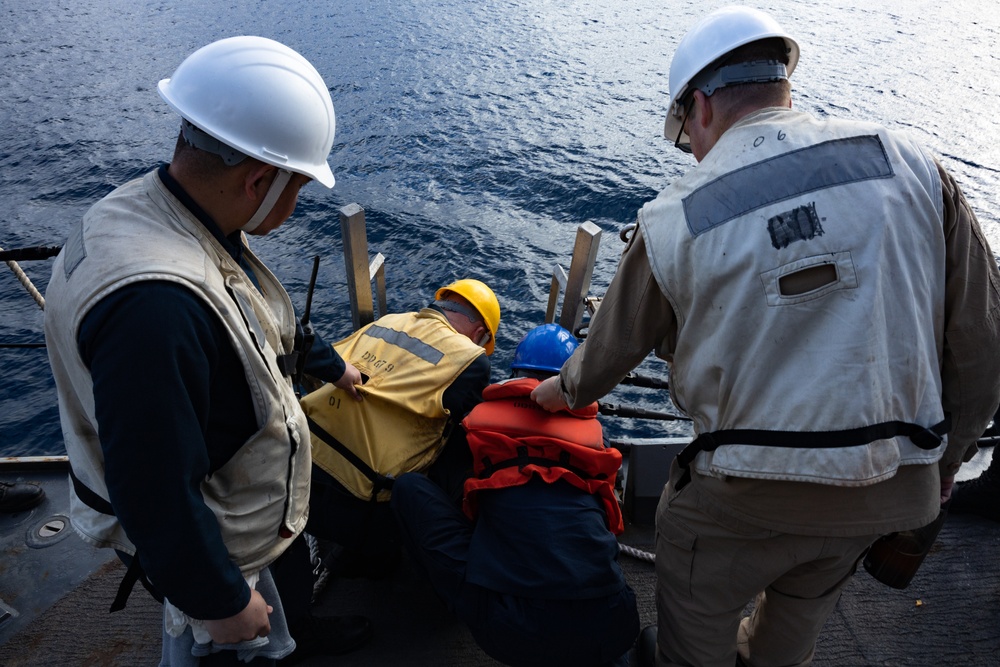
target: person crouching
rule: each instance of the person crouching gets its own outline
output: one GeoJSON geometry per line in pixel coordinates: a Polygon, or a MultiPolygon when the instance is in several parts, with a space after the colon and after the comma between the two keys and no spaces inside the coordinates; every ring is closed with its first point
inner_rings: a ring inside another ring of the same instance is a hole
{"type": "Polygon", "coordinates": [[[482,401],[462,422],[475,463],[474,475],[465,482],[462,512],[452,504],[440,488],[419,474],[404,474],[396,480],[391,502],[406,548],[427,574],[438,595],[469,628],[478,645],[493,658],[511,666],[593,666],[627,664],[627,654],[640,629],[636,601],[618,563],[619,546],[615,535],[623,530],[623,521],[613,490],[622,454],[605,446],[596,403],[577,410],[546,413],[528,397],[540,380],[556,374],[578,344],[570,332],[552,324],[534,328],[518,343],[510,379],[486,387],[482,401]]]}

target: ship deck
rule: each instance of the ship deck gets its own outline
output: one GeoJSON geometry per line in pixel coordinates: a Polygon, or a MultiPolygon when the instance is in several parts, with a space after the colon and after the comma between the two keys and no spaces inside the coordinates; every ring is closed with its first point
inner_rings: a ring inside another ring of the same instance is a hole
{"type": "MultiPolygon", "coordinates": [[[[924,665],[995,665],[1000,654],[1000,524],[975,517],[951,515],[918,575],[905,591],[885,587],[862,570],[852,579],[819,638],[814,666],[924,665]]],[[[85,565],[89,573],[79,582],[58,584],[73,589],[67,595],[0,624],[0,664],[10,667],[64,665],[156,665],[159,656],[161,608],[138,586],[124,611],[109,615],[107,611],[124,571],[116,559],[84,545],[71,531],[59,543],[66,552],[38,573],[16,568],[23,548],[5,545],[0,570],[0,601],[15,609],[20,605],[14,586],[28,577],[36,593],[68,571],[85,565]]],[[[499,664],[479,650],[468,631],[450,614],[412,564],[405,559],[397,572],[383,580],[337,579],[329,583],[315,606],[316,614],[365,614],[374,621],[374,638],[369,644],[350,655],[312,659],[301,664],[377,667],[392,665],[474,667],[499,664]]],[[[623,554],[620,560],[639,602],[642,625],[655,624],[655,570],[651,563],[623,554]]],[[[14,517],[26,529],[51,517],[65,514],[67,489],[56,486],[45,503],[28,516],[14,517]]],[[[644,551],[653,551],[653,527],[631,524],[620,541],[644,551]]]]}

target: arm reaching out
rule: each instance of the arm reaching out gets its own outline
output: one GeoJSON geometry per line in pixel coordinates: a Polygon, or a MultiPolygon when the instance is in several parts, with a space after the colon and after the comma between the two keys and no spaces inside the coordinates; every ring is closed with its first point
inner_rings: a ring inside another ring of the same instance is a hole
{"type": "Polygon", "coordinates": [[[542,381],[532,392],[530,396],[539,406],[550,412],[556,412],[566,408],[567,404],[560,386],[560,376],[554,376],[542,381]]]}

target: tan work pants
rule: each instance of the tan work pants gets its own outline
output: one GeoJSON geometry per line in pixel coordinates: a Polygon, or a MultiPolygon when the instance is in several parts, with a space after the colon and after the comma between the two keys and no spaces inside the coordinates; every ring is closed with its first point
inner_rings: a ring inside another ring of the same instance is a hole
{"type": "Polygon", "coordinates": [[[865,549],[879,536],[833,538],[785,534],[752,526],[734,519],[723,519],[706,514],[692,504],[688,486],[674,493],[676,462],[670,480],[660,499],[656,519],[656,550],[658,637],[657,667],[734,667],[738,651],[744,662],[752,667],[788,667],[810,665],[819,632],[838,601],[842,589],[851,578],[865,549]],[[749,601],[757,600],[749,618],[742,618],[749,601]]]}

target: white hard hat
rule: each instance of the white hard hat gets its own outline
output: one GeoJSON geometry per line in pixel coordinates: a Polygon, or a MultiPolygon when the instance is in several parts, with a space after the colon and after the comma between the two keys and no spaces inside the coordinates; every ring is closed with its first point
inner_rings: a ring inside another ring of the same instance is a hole
{"type": "Polygon", "coordinates": [[[159,93],[169,106],[191,124],[228,147],[282,169],[306,175],[329,188],[336,182],[327,161],[333,144],[335,129],[335,113],[328,89],[319,73],[302,55],[280,43],[263,37],[239,36],[220,40],[200,48],[185,59],[170,78],[161,80],[158,85],[159,93]]]}
{"type": "MultiPolygon", "coordinates": [[[[664,136],[669,139],[677,137],[683,122],[684,110],[681,105],[692,81],[703,69],[721,57],[741,46],[759,40],[776,37],[783,38],[788,49],[788,62],[785,76],[790,77],[797,63],[799,56],[799,46],[772,17],[762,11],[744,6],[728,6],[710,13],[691,28],[680,42],[672,60],[669,75],[670,105],[664,128],[664,136]]],[[[681,141],[687,138],[685,133],[681,141]]]]}

